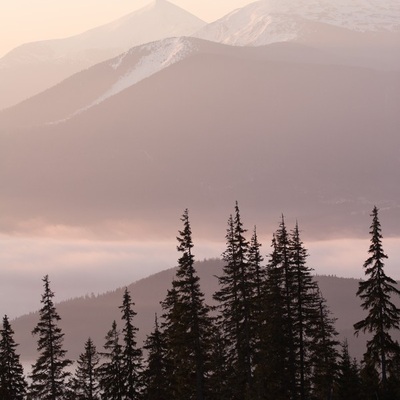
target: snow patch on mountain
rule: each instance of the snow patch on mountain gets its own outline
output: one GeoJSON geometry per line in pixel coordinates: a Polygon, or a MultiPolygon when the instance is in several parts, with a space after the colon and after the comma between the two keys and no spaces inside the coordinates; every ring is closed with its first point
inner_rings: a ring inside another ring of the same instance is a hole
{"type": "MultiPolygon", "coordinates": [[[[185,38],[172,38],[161,41],[151,43],[142,47],[141,50],[144,54],[136,65],[129,72],[124,75],[105,93],[91,104],[88,108],[100,103],[110,97],[151,76],[165,68],[180,61],[196,50],[192,42],[185,38]]],[[[127,52],[117,58],[110,66],[116,70],[121,67],[123,60],[130,54],[127,52]]]]}
{"type": "Polygon", "coordinates": [[[64,122],[115,95],[145,79],[178,62],[190,55],[198,50],[196,46],[190,38],[182,37],[177,38],[170,38],[134,48],[122,54],[110,62],[109,66],[118,74],[118,71],[126,69],[125,63],[129,65],[130,61],[130,56],[136,57],[140,55],[139,61],[137,62],[122,75],[108,90],[95,100],[85,107],[78,110],[67,118],[49,123],[51,125],[64,122]]]}

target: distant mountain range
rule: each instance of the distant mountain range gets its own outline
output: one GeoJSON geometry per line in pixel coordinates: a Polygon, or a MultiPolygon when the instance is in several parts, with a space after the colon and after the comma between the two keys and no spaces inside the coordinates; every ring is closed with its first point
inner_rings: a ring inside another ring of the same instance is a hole
{"type": "Polygon", "coordinates": [[[95,64],[118,55],[135,46],[167,38],[192,35],[210,41],[233,45],[248,46],[255,46],[287,41],[312,42],[324,40],[329,36],[340,40],[340,44],[347,43],[350,47],[355,33],[363,33],[363,40],[371,46],[381,48],[380,57],[388,57],[400,65],[399,57],[395,57],[393,52],[387,51],[388,43],[398,43],[400,30],[400,6],[395,0],[386,0],[382,3],[375,0],[367,2],[356,0],[331,2],[327,0],[291,2],[292,1],[261,0],[239,9],[212,23],[207,24],[195,16],[165,0],[155,0],[147,6],[115,21],[69,38],[28,43],[17,47],[0,59],[0,110],[13,105],[54,85],[71,75],[95,64]]]}
{"type": "Polygon", "coordinates": [[[400,115],[400,69],[388,70],[379,66],[366,68],[369,61],[355,57],[349,50],[285,42],[256,47],[233,47],[193,38],[176,38],[137,47],[119,56],[74,75],[48,90],[0,113],[0,176],[2,213],[0,225],[4,231],[25,229],[27,220],[33,218],[36,223],[70,225],[81,224],[104,234],[103,221],[119,221],[160,233],[173,223],[178,211],[188,207],[199,215],[200,224],[209,224],[216,216],[225,219],[233,202],[239,200],[254,222],[260,218],[273,223],[282,212],[307,223],[308,231],[318,233],[318,238],[364,233],[366,219],[374,203],[385,208],[391,217],[385,227],[386,234],[399,234],[400,194],[397,182],[400,115]]]}
{"type": "MultiPolygon", "coordinates": [[[[239,201],[248,221],[257,221],[272,233],[282,212],[307,226],[307,237],[324,238],[364,235],[372,206],[376,203],[387,217],[385,235],[399,235],[400,191],[398,184],[400,136],[400,20],[399,3],[393,0],[295,2],[271,0],[256,2],[209,25],[164,0],[160,0],[116,22],[67,39],[26,44],[0,59],[0,108],[12,106],[0,112],[0,232],[21,234],[45,225],[83,227],[93,235],[108,238],[107,228],[116,222],[122,238],[128,225],[142,240],[148,234],[169,235],[177,214],[188,206],[203,237],[214,239],[213,223],[226,220],[235,200],[239,201]]],[[[95,297],[73,300],[58,305],[66,335],[66,346],[75,358],[89,334],[100,347],[122,300],[122,290],[95,297]]],[[[330,277],[318,277],[321,288],[338,320],[338,329],[352,341],[352,324],[360,311],[355,298],[356,281],[330,277]]],[[[151,329],[155,313],[174,274],[169,270],[130,286],[137,307],[141,338],[151,329]]],[[[24,360],[32,359],[35,346],[30,333],[38,317],[32,313],[13,322],[24,360]]],[[[208,300],[215,288],[220,261],[198,264],[208,300]]],[[[354,344],[353,355],[360,355],[362,350],[354,344]]]]}
{"type": "Polygon", "coordinates": [[[170,37],[189,35],[195,32],[205,25],[205,22],[182,9],[165,0],[155,0],[147,6],[115,21],[69,38],[28,43],[16,48],[0,59],[0,109],[8,107],[17,103],[48,88],[75,73],[83,70],[95,64],[118,55],[135,46],[170,37]]]}
{"type": "Polygon", "coordinates": [[[367,33],[400,32],[400,5],[397,1],[391,0],[381,2],[377,0],[364,1],[360,0],[339,0],[335,1],[323,0],[312,1],[308,0],[293,1],[289,0],[260,0],[232,12],[220,19],[203,27],[195,36],[208,40],[234,45],[263,45],[277,42],[299,40],[312,33],[318,38],[318,30],[315,23],[332,27],[342,28],[349,31],[367,33]]]}
{"type": "MultiPolygon", "coordinates": [[[[114,319],[120,324],[120,312],[118,308],[122,303],[123,288],[97,296],[77,298],[57,304],[57,309],[62,319],[60,324],[65,334],[65,347],[68,351],[68,357],[75,359],[82,352],[84,342],[90,336],[100,351],[104,343],[104,338],[114,319]]],[[[360,358],[365,350],[365,335],[355,338],[352,324],[365,317],[356,294],[358,286],[358,280],[331,276],[317,276],[316,279],[331,311],[333,317],[338,318],[335,325],[340,334],[339,339],[347,338],[349,343],[351,355],[360,358]]],[[[141,280],[128,286],[131,292],[137,314],[134,322],[139,329],[138,338],[140,344],[153,329],[155,313],[159,316],[163,313],[159,302],[163,300],[175,274],[175,269],[169,269],[141,280]]],[[[38,321],[38,313],[32,313],[12,321],[16,342],[20,344],[18,350],[25,362],[34,360],[36,356],[36,343],[31,331],[38,321]]],[[[208,304],[214,304],[212,296],[218,287],[216,276],[221,275],[222,262],[218,260],[210,260],[196,263],[196,268],[200,277],[200,283],[208,304]]],[[[40,294],[37,296],[39,305],[40,294]]]]}

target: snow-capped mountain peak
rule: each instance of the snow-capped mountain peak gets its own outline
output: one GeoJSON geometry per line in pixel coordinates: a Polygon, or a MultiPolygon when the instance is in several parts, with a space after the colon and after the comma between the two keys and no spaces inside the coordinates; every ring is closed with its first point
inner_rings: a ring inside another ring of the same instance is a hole
{"type": "Polygon", "coordinates": [[[3,89],[0,94],[0,109],[5,108],[44,90],[61,81],[71,75],[98,63],[117,56],[133,47],[170,37],[187,36],[192,34],[207,24],[192,14],[165,0],[156,0],[145,7],[107,24],[68,38],[29,43],[16,48],[0,59],[0,85],[3,89]]]}
{"type": "Polygon", "coordinates": [[[262,45],[275,42],[292,40],[297,38],[302,27],[307,22],[320,23],[357,32],[400,32],[400,2],[393,0],[380,1],[376,0],[299,0],[295,2],[288,0],[261,0],[230,13],[224,17],[206,26],[199,31],[194,36],[204,39],[234,45],[262,45]]]}

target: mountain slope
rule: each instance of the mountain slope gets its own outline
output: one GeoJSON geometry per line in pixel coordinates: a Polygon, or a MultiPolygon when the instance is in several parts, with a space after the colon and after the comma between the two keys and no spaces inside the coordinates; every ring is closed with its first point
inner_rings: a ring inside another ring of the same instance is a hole
{"type": "Polygon", "coordinates": [[[69,38],[36,42],[25,44],[13,50],[0,59],[0,109],[10,106],[47,88],[67,77],[90,66],[115,56],[135,46],[153,41],[175,36],[189,35],[202,27],[205,23],[193,15],[165,0],[156,0],[147,6],[113,22],[69,38]]]}
{"type": "MultiPolygon", "coordinates": [[[[94,341],[99,350],[104,343],[104,337],[114,319],[120,322],[120,311],[117,307],[122,303],[123,288],[100,295],[74,299],[58,304],[57,309],[62,319],[61,325],[65,334],[65,347],[68,351],[68,356],[75,359],[82,350],[85,340],[90,336],[94,341]]],[[[355,293],[358,287],[358,280],[328,276],[316,276],[320,288],[334,317],[337,318],[336,327],[341,334],[340,339],[347,337],[352,355],[360,358],[364,350],[365,338],[361,335],[358,339],[354,337],[352,325],[364,316],[355,293]]],[[[127,286],[131,292],[137,314],[135,318],[135,324],[139,327],[138,340],[142,342],[153,327],[155,313],[162,314],[160,301],[164,299],[174,277],[175,269],[169,269],[127,286]]],[[[35,339],[30,333],[39,318],[36,312],[16,319],[12,322],[15,333],[15,340],[21,345],[18,349],[24,361],[32,361],[36,356],[36,351],[35,339]]],[[[218,288],[216,276],[221,275],[222,262],[218,260],[209,260],[195,264],[200,278],[200,283],[208,304],[213,304],[212,295],[218,288]]]]}
{"type": "Polygon", "coordinates": [[[58,124],[84,112],[126,89],[174,64],[196,55],[201,56],[217,55],[225,57],[237,57],[254,62],[270,60],[301,63],[330,64],[339,64],[344,60],[326,52],[300,45],[278,44],[262,48],[239,48],[187,37],[166,39],[135,47],[110,60],[106,61],[74,75],[55,86],[17,105],[6,110],[0,111],[0,128],[3,132],[43,125],[58,124]]]}
{"type": "MultiPolygon", "coordinates": [[[[61,123],[33,128],[0,135],[0,199],[3,211],[0,220],[2,230],[24,230],[29,220],[46,225],[81,225],[105,235],[101,225],[107,221],[121,221],[123,226],[140,226],[143,231],[163,233],[178,211],[186,207],[195,210],[206,232],[216,216],[224,219],[230,206],[236,199],[249,209],[250,217],[256,222],[261,216],[271,224],[283,212],[307,222],[310,235],[324,236],[362,233],[365,214],[376,201],[392,215],[385,229],[388,234],[399,233],[397,224],[399,189],[393,182],[397,180],[400,116],[396,107],[400,102],[399,72],[386,72],[342,65],[324,64],[317,61],[294,62],[289,59],[298,56],[299,46],[285,47],[285,60],[268,56],[268,47],[247,49],[212,45],[209,50],[193,54],[61,123]]],[[[46,110],[34,102],[29,106],[41,108],[43,121],[60,119],[96,99],[111,86],[106,86],[102,91],[90,92],[86,101],[66,110],[54,108],[51,117],[46,119],[46,110]]],[[[46,105],[70,98],[71,91],[66,85],[46,93],[46,105]]],[[[29,110],[24,109],[21,115],[17,109],[12,121],[24,120],[29,110]]]]}

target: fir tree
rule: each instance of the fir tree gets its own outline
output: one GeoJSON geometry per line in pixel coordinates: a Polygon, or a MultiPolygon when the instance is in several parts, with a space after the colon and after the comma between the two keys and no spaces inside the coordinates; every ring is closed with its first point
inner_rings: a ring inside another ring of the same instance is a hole
{"type": "Polygon", "coordinates": [[[123,303],[120,307],[122,314],[122,320],[124,321],[123,336],[124,345],[122,355],[122,375],[125,381],[124,388],[124,394],[123,398],[127,400],[134,400],[138,398],[142,390],[141,374],[142,370],[142,354],[141,349],[137,347],[136,338],[136,333],[138,330],[133,324],[133,319],[137,313],[133,309],[134,304],[131,299],[131,295],[126,287],[123,297],[123,303]]]}
{"type": "Polygon", "coordinates": [[[30,391],[30,398],[40,400],[55,400],[62,399],[66,392],[66,380],[70,375],[66,368],[73,363],[65,357],[67,352],[63,348],[63,340],[64,336],[58,323],[61,319],[57,312],[53,302],[54,293],[50,290],[50,283],[47,275],[43,278],[44,286],[44,291],[41,301],[43,305],[39,312],[39,322],[32,332],[33,334],[38,336],[38,343],[37,348],[39,356],[36,362],[32,367],[30,391]]]}
{"type": "Polygon", "coordinates": [[[13,337],[14,333],[10,324],[7,316],[4,316],[2,329],[0,331],[0,399],[5,400],[21,400],[25,399],[27,384],[24,377],[23,367],[21,365],[19,356],[16,352],[17,345],[15,342],[13,337]]]}
{"type": "Polygon", "coordinates": [[[203,400],[206,396],[206,384],[205,379],[207,371],[208,347],[211,321],[208,315],[209,310],[204,301],[204,295],[200,289],[199,278],[194,266],[194,256],[192,252],[193,245],[191,228],[189,223],[188,210],[186,209],[181,219],[183,223],[183,230],[179,232],[177,249],[181,254],[175,279],[172,284],[172,289],[168,291],[166,299],[162,304],[164,311],[164,322],[163,326],[166,339],[168,361],[174,370],[171,382],[172,397],[176,400],[183,400],[192,399],[203,400]]]}
{"type": "Polygon", "coordinates": [[[400,309],[395,306],[391,300],[392,295],[400,295],[400,291],[395,287],[396,281],[385,275],[384,268],[384,261],[388,258],[383,249],[382,242],[381,226],[378,216],[378,210],[375,205],[371,214],[372,222],[370,231],[371,237],[371,243],[369,249],[369,256],[363,266],[368,279],[359,283],[357,294],[362,300],[362,309],[369,311],[366,318],[354,324],[355,334],[369,332],[373,334],[372,339],[367,342],[366,358],[364,359],[368,360],[368,367],[374,366],[380,370],[383,395],[386,396],[386,391],[388,375],[388,365],[399,351],[399,345],[391,339],[390,330],[395,329],[400,329],[400,309]]]}
{"type": "Polygon", "coordinates": [[[124,378],[122,372],[122,362],[123,352],[122,347],[119,341],[120,339],[120,333],[117,327],[116,321],[113,321],[111,329],[108,332],[105,339],[104,349],[105,351],[100,354],[106,359],[99,367],[98,372],[100,380],[100,385],[102,392],[101,396],[102,400],[123,400],[125,391],[124,378]]]}
{"type": "Polygon", "coordinates": [[[144,371],[144,400],[165,400],[171,398],[171,396],[169,391],[170,385],[168,378],[168,367],[166,357],[166,346],[165,339],[159,327],[158,320],[156,314],[154,330],[147,338],[144,345],[144,349],[147,350],[147,365],[144,371]]]}
{"type": "Polygon", "coordinates": [[[100,361],[100,357],[95,346],[89,337],[84,346],[84,352],[80,354],[77,362],[77,366],[72,384],[72,389],[74,394],[74,398],[78,400],[100,400],[100,393],[98,372],[98,368],[100,361]]]}

